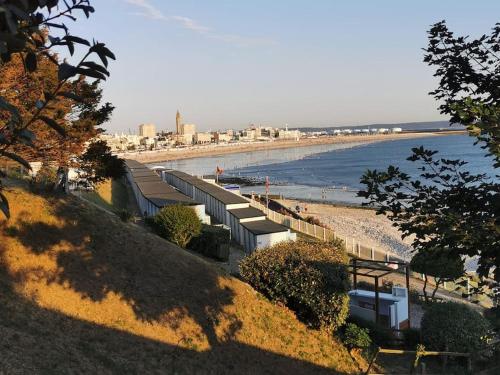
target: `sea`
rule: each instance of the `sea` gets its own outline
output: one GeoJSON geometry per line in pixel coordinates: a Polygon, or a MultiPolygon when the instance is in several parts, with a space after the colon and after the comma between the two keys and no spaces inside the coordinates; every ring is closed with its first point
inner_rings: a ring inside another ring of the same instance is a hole
{"type": "MultiPolygon", "coordinates": [[[[478,145],[474,145],[475,138],[462,134],[456,134],[408,139],[390,140],[371,143],[354,142],[350,143],[325,145],[237,153],[180,160],[151,164],[184,171],[196,175],[213,175],[217,167],[224,169],[224,175],[251,178],[262,181],[267,177],[270,183],[269,193],[295,199],[339,204],[356,205],[363,203],[363,199],[356,195],[363,186],[359,180],[367,169],[385,170],[389,165],[397,166],[411,176],[418,176],[419,172],[415,163],[406,160],[411,154],[411,148],[423,146],[428,149],[440,151],[435,157],[449,159],[460,159],[467,162],[463,169],[475,173],[484,173],[492,179],[497,179],[491,157],[485,157],[486,151],[478,145]]],[[[265,194],[265,186],[245,186],[240,189],[244,193],[265,194]]]]}

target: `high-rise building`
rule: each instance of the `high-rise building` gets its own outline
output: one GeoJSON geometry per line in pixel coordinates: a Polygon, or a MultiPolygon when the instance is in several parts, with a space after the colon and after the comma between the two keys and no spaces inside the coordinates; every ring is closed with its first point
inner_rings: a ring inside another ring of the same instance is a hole
{"type": "Polygon", "coordinates": [[[139,125],[139,135],[143,137],[154,138],[156,135],[156,128],[154,124],[143,124],[139,125]]]}
{"type": "Polygon", "coordinates": [[[179,110],[177,110],[176,117],[176,132],[177,134],[181,134],[182,117],[181,116],[179,110]]]}
{"type": "Polygon", "coordinates": [[[180,134],[184,135],[189,134],[193,134],[193,136],[196,132],[196,125],[194,124],[181,124],[180,129],[180,134]]]}

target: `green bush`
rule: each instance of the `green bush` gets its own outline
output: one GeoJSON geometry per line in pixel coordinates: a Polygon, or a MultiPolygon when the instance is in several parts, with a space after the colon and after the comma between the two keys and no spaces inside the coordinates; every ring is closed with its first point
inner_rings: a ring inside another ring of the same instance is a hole
{"type": "Polygon", "coordinates": [[[372,341],[369,335],[369,330],[365,328],[362,328],[353,323],[347,323],[344,329],[343,338],[344,344],[350,349],[357,348],[364,349],[370,347],[372,343],[372,341]]]}
{"type": "Polygon", "coordinates": [[[162,208],[154,217],[152,222],[154,226],[152,226],[156,233],[181,247],[185,248],[192,238],[198,236],[201,231],[201,222],[193,209],[187,206],[179,205],[173,205],[162,208]]]}
{"type": "Polygon", "coordinates": [[[339,247],[333,247],[323,243],[309,243],[301,241],[297,243],[289,242],[280,243],[272,247],[259,250],[244,259],[240,265],[240,272],[243,278],[255,288],[274,301],[282,303],[294,311],[300,319],[315,327],[324,327],[332,331],[343,325],[348,315],[348,302],[349,278],[346,265],[347,257],[344,249],[339,247]]]}
{"type": "Polygon", "coordinates": [[[433,304],[426,310],[421,323],[422,338],[427,349],[440,351],[444,350],[460,352],[472,352],[483,348],[485,343],[485,338],[488,334],[490,327],[489,322],[480,314],[464,304],[447,302],[433,304]]]}
{"type": "Polygon", "coordinates": [[[379,346],[392,346],[395,340],[395,337],[391,329],[386,328],[371,321],[367,320],[354,316],[350,316],[348,320],[351,323],[355,323],[355,324],[368,330],[369,335],[374,343],[375,343],[379,346]]]}
{"type": "Polygon", "coordinates": [[[124,209],[117,211],[117,214],[123,222],[129,222],[133,218],[133,214],[129,211],[125,209],[124,209]]]}
{"type": "Polygon", "coordinates": [[[227,261],[229,258],[229,252],[230,234],[229,230],[219,227],[207,225],[203,225],[199,236],[193,238],[188,245],[188,248],[192,250],[200,253],[208,257],[214,258],[223,261],[227,261]]]}

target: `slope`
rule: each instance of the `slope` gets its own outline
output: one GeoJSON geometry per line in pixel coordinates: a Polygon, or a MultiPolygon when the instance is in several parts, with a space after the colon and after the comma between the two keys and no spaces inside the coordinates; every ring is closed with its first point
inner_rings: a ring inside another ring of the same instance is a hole
{"type": "Polygon", "coordinates": [[[0,361],[0,368],[8,373],[58,372],[97,373],[250,373],[354,373],[357,369],[344,346],[324,332],[309,329],[297,320],[291,312],[269,302],[248,286],[201,259],[131,224],[127,224],[73,197],[34,194],[25,186],[10,187],[7,194],[13,215],[9,221],[0,218],[0,361]]]}

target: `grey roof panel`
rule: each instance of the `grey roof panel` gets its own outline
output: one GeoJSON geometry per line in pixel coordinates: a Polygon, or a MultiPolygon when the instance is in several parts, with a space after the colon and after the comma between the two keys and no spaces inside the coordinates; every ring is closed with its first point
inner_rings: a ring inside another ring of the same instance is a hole
{"type": "Polygon", "coordinates": [[[256,217],[265,217],[266,215],[264,212],[253,207],[247,207],[249,208],[232,209],[227,211],[239,219],[253,218],[256,217]]]}
{"type": "Polygon", "coordinates": [[[288,231],[288,228],[267,219],[263,220],[239,223],[244,227],[253,234],[257,235],[275,233],[283,232],[288,231]]]}
{"type": "Polygon", "coordinates": [[[246,199],[236,194],[226,190],[223,188],[183,172],[174,170],[167,170],[165,172],[175,176],[191,184],[200,190],[212,196],[216,199],[220,201],[225,204],[234,204],[249,203],[246,199]]]}

